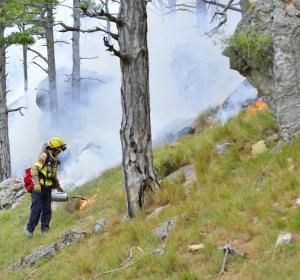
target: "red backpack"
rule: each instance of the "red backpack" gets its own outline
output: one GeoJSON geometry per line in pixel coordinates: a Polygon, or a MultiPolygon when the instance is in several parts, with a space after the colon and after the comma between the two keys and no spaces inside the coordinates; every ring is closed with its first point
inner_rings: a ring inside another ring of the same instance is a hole
{"type": "MultiPolygon", "coordinates": [[[[34,185],[32,179],[31,172],[31,168],[27,168],[25,171],[25,175],[23,179],[24,185],[28,193],[31,193],[34,187],[34,185]]],[[[49,155],[47,152],[47,157],[43,166],[44,167],[47,163],[48,165],[48,163],[50,159],[49,155]]],[[[40,172],[38,175],[40,181],[41,177],[40,172]]]]}
{"type": "Polygon", "coordinates": [[[24,184],[27,191],[27,192],[31,193],[33,189],[34,185],[32,179],[31,172],[31,168],[27,168],[25,171],[25,175],[23,179],[24,184]]]}

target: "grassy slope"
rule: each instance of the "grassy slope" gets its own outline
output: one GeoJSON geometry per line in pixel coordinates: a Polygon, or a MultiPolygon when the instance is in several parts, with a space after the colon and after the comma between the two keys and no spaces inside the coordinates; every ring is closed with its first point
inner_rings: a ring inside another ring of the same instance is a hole
{"type": "Polygon", "coordinates": [[[75,243],[49,261],[41,262],[34,267],[1,275],[0,279],[22,279],[33,270],[39,268],[29,279],[88,279],[98,272],[118,267],[123,260],[127,258],[129,249],[133,246],[140,246],[146,252],[160,246],[161,242],[148,233],[156,226],[170,217],[178,216],[178,223],[166,241],[166,252],[163,256],[151,255],[140,259],[131,267],[118,273],[102,277],[104,279],[215,279],[220,269],[223,255],[218,248],[226,240],[231,240],[234,246],[246,252],[247,258],[230,257],[227,266],[228,272],[222,279],[296,279],[300,277],[298,266],[300,259],[299,249],[300,210],[294,206],[295,199],[299,193],[300,138],[286,146],[277,154],[270,152],[274,143],[268,143],[268,152],[255,157],[251,157],[251,145],[276,131],[276,125],[269,112],[263,111],[251,117],[245,113],[230,121],[225,126],[209,129],[180,141],[175,148],[165,147],[155,151],[155,163],[161,178],[180,167],[189,163],[195,164],[198,179],[190,188],[185,189],[181,186],[182,178],[173,183],[165,183],[164,188],[148,201],[149,207],[134,220],[124,220],[125,204],[120,167],[107,171],[103,176],[77,189],[76,193],[88,196],[97,193],[97,202],[83,211],[70,213],[63,205],[54,214],[51,231],[46,235],[42,235],[37,231],[34,239],[27,241],[24,235],[24,228],[28,215],[29,197],[18,209],[0,213],[0,269],[16,261],[22,256],[42,244],[47,244],[60,238],[65,230],[71,228],[79,228],[91,231],[93,224],[98,218],[108,218],[109,224],[105,234],[75,243]],[[278,234],[287,231],[293,232],[295,243],[274,249],[274,245],[278,234]],[[145,221],[145,216],[154,208],[168,203],[172,205],[155,218],[145,221]],[[213,150],[214,144],[227,141],[233,145],[224,155],[217,155],[213,150]],[[195,253],[188,252],[186,246],[203,241],[205,248],[195,253]]]}

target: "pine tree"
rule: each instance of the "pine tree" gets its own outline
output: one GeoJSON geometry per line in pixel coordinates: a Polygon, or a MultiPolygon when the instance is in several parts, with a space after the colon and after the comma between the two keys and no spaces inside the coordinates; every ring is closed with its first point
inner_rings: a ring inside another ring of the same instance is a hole
{"type": "Polygon", "coordinates": [[[15,25],[16,20],[20,19],[23,15],[25,1],[11,0],[2,0],[0,7],[0,182],[10,177],[11,175],[11,164],[10,151],[8,129],[8,113],[16,110],[8,110],[7,105],[7,101],[6,96],[7,92],[6,85],[6,50],[10,45],[15,44],[30,44],[34,43],[34,40],[30,34],[25,32],[15,32],[5,37],[5,30],[7,27],[11,27],[15,25]]]}

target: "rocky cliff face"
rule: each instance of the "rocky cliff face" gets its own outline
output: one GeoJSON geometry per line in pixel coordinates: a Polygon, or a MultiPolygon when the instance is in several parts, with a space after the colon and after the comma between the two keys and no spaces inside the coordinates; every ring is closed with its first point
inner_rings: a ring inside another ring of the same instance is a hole
{"type": "Polygon", "coordinates": [[[257,88],[260,96],[267,102],[277,119],[283,139],[289,139],[300,134],[300,0],[257,0],[251,2],[251,7],[241,21],[234,35],[229,41],[229,46],[225,51],[225,55],[230,57],[231,68],[237,70],[248,79],[253,86],[257,88]]]}

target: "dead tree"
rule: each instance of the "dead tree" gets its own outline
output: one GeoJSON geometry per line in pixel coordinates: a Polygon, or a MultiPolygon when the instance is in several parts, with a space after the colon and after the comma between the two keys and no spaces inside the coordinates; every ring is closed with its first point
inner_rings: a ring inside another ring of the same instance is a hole
{"type": "MultiPolygon", "coordinates": [[[[22,59],[23,64],[23,68],[24,84],[24,92],[25,104],[27,108],[28,106],[28,45],[24,44],[22,45],[23,61],[22,59]]],[[[26,31],[25,24],[21,24],[19,27],[20,32],[24,32],[26,31]]]]}
{"type": "Polygon", "coordinates": [[[53,0],[47,0],[46,7],[47,14],[46,29],[45,27],[46,33],[47,56],[48,66],[49,91],[50,110],[51,114],[55,114],[57,112],[58,108],[57,91],[56,68],[55,56],[54,41],[54,7],[53,0]]]}
{"type": "MultiPolygon", "coordinates": [[[[107,13],[111,12],[109,10],[109,0],[105,0],[105,12],[107,13]]],[[[108,19],[106,22],[106,28],[109,33],[111,30],[111,23],[108,19]]],[[[110,35],[109,34],[108,36],[108,40],[111,45],[112,39],[110,35]]]]}
{"type": "Polygon", "coordinates": [[[80,4],[80,0],[73,0],[73,14],[74,22],[73,26],[76,30],[72,32],[72,42],[73,58],[72,79],[72,95],[73,101],[79,101],[80,99],[80,89],[81,85],[80,72],[80,32],[79,32],[81,24],[80,19],[81,15],[80,4]]]}
{"type": "Polygon", "coordinates": [[[170,24],[173,25],[176,21],[176,0],[168,0],[169,12],[171,21],[170,24]]]}
{"type": "MultiPolygon", "coordinates": [[[[128,213],[129,217],[135,217],[139,211],[144,205],[146,192],[150,190],[154,191],[160,187],[153,164],[152,139],[150,117],[149,71],[149,60],[147,40],[147,21],[146,0],[121,0],[119,14],[117,17],[105,12],[103,9],[99,12],[84,10],[83,12],[85,16],[97,18],[100,20],[108,20],[116,24],[118,30],[118,34],[113,33],[100,27],[88,30],[79,30],[83,32],[103,31],[114,39],[118,41],[119,49],[116,49],[105,36],[104,43],[108,51],[119,57],[122,76],[121,94],[122,112],[122,121],[120,133],[123,157],[122,162],[125,192],[126,193],[128,213]]],[[[74,28],[61,24],[64,28],[63,32],[75,30],[74,28]]]]}
{"type": "MultiPolygon", "coordinates": [[[[6,48],[4,43],[0,44],[0,183],[11,176],[11,166],[10,149],[9,144],[8,123],[8,112],[6,100],[6,48]]],[[[0,38],[4,38],[5,25],[0,23],[0,38]]]]}
{"type": "Polygon", "coordinates": [[[196,9],[197,25],[197,29],[199,34],[204,34],[207,30],[207,17],[208,13],[206,5],[206,3],[201,0],[196,0],[196,9]]]}
{"type": "Polygon", "coordinates": [[[218,25],[212,30],[207,33],[213,33],[219,29],[223,25],[227,22],[227,14],[228,10],[237,11],[235,12],[245,13],[247,8],[249,4],[249,0],[241,0],[241,2],[234,2],[237,0],[230,0],[225,4],[221,2],[214,0],[196,0],[196,5],[190,4],[181,3],[177,4],[175,2],[175,6],[169,6],[169,11],[165,14],[173,14],[178,11],[184,12],[188,12],[197,15],[197,28],[199,33],[201,34],[205,33],[206,29],[208,9],[211,5],[212,6],[216,7],[216,12],[212,18],[211,22],[217,21],[218,25]]]}

